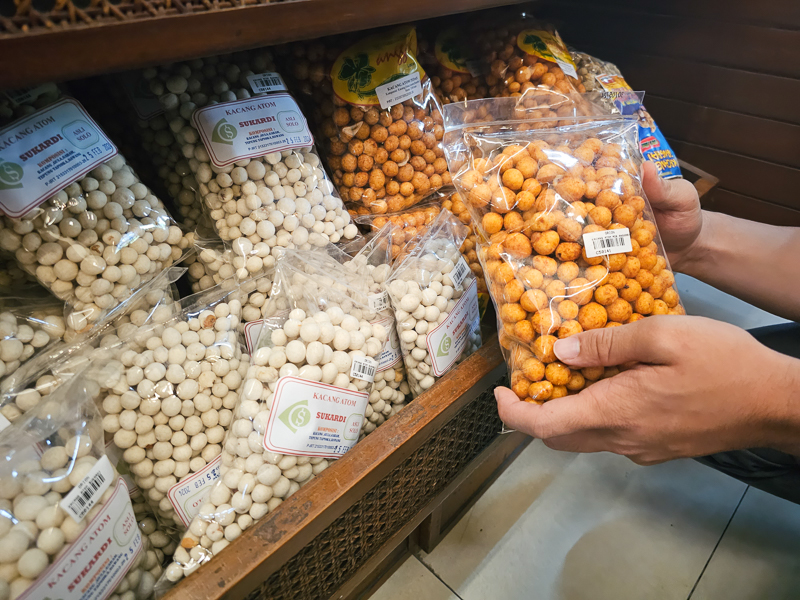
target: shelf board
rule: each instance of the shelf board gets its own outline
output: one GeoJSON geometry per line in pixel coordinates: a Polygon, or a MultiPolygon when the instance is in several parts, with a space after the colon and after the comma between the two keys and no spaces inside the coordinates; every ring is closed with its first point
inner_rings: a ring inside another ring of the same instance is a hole
{"type": "Polygon", "coordinates": [[[0,88],[9,89],[51,81],[60,81],[246,49],[395,24],[519,3],[523,0],[294,0],[283,2],[209,10],[202,5],[196,12],[152,16],[146,13],[126,20],[94,22],[89,24],[62,24],[31,29],[28,33],[0,33],[0,88]]]}

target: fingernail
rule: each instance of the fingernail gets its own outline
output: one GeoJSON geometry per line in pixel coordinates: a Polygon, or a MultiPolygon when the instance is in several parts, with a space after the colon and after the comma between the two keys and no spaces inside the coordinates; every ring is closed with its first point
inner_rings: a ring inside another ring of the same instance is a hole
{"type": "Polygon", "coordinates": [[[557,357],[562,361],[568,361],[577,358],[580,352],[580,341],[574,336],[572,336],[567,338],[558,340],[555,343],[553,349],[557,357]]]}

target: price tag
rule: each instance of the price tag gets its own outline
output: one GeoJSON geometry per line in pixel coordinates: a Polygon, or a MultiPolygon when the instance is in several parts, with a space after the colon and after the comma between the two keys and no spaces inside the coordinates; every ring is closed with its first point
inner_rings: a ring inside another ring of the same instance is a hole
{"type": "Polygon", "coordinates": [[[258,94],[263,93],[269,93],[287,90],[286,86],[279,73],[273,72],[267,72],[265,73],[249,75],[247,78],[254,93],[258,94]]]}
{"type": "Polygon", "coordinates": [[[369,357],[363,357],[355,356],[352,362],[350,376],[356,378],[367,381],[370,383],[374,382],[376,370],[377,370],[377,361],[369,357]]]}
{"type": "Polygon", "coordinates": [[[92,468],[89,472],[60,503],[61,508],[71,516],[79,524],[113,482],[114,470],[107,456],[103,456],[92,468]]]}
{"type": "Polygon", "coordinates": [[[471,271],[463,256],[460,256],[459,260],[450,274],[450,277],[456,287],[460,287],[464,280],[471,271]]]}
{"type": "Polygon", "coordinates": [[[370,309],[375,312],[380,312],[389,308],[390,308],[390,302],[388,294],[385,290],[379,293],[368,295],[368,301],[370,309]]]}
{"type": "Polygon", "coordinates": [[[587,258],[591,258],[619,253],[626,253],[632,251],[632,246],[629,228],[622,228],[603,231],[594,232],[583,234],[583,242],[587,258]]]}
{"type": "Polygon", "coordinates": [[[375,91],[382,109],[387,109],[394,105],[398,104],[422,94],[422,89],[420,75],[419,71],[411,74],[401,77],[389,83],[376,87],[375,91]]]}

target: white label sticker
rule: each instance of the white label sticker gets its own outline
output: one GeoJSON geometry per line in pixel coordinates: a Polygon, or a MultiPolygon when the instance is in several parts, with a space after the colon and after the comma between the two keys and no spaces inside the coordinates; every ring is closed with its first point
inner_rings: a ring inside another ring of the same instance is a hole
{"type": "Polygon", "coordinates": [[[629,228],[621,228],[583,234],[583,242],[587,258],[591,258],[619,253],[627,253],[632,251],[632,246],[629,228]]]}
{"type": "Polygon", "coordinates": [[[8,90],[4,93],[9,100],[16,106],[29,103],[34,101],[41,95],[53,87],[50,83],[38,86],[8,90]]]}
{"type": "Polygon", "coordinates": [[[265,73],[249,75],[247,78],[253,92],[257,94],[264,93],[269,93],[288,90],[279,73],[273,72],[267,72],[265,73]]]}
{"type": "Polygon", "coordinates": [[[377,371],[380,372],[390,369],[400,362],[402,358],[399,339],[394,318],[386,318],[375,323],[382,325],[389,330],[389,334],[378,359],[378,367],[377,371]]]}
{"type": "Polygon", "coordinates": [[[0,414],[0,432],[4,430],[6,428],[11,425],[10,421],[1,413],[0,414]]]}
{"type": "Polygon", "coordinates": [[[75,541],[59,554],[57,560],[46,569],[25,592],[18,596],[19,600],[41,600],[49,597],[61,600],[102,600],[108,597],[131,567],[142,549],[142,538],[124,480],[118,478],[113,495],[75,541]]]}
{"type": "Polygon", "coordinates": [[[479,322],[479,309],[477,293],[477,280],[474,280],[456,304],[446,319],[435,328],[427,334],[427,347],[432,360],[432,370],[434,375],[438,377],[444,374],[456,363],[467,344],[470,334],[479,322]]]}
{"type": "Polygon", "coordinates": [[[294,148],[313,146],[313,138],[308,128],[306,121],[295,100],[289,94],[276,94],[268,97],[257,97],[208,106],[195,111],[192,120],[214,165],[222,167],[242,159],[258,157],[294,148]]]}
{"type": "Polygon", "coordinates": [[[578,78],[576,69],[574,65],[568,62],[555,58],[556,62],[561,69],[564,73],[566,75],[576,79],[578,78]]]}
{"type": "Polygon", "coordinates": [[[263,443],[267,450],[284,454],[331,458],[338,458],[348,451],[358,440],[369,396],[367,392],[349,390],[322,383],[304,380],[293,376],[286,376],[279,379],[275,392],[263,443]]]}
{"type": "Polygon", "coordinates": [[[147,120],[163,112],[163,108],[159,99],[149,88],[149,82],[139,72],[131,71],[119,75],[120,84],[126,96],[133,107],[137,117],[143,120],[147,120]]]}
{"type": "Polygon", "coordinates": [[[257,349],[257,344],[264,320],[262,319],[247,322],[244,327],[244,334],[246,346],[250,355],[257,349]]]}
{"type": "Polygon", "coordinates": [[[450,278],[456,287],[460,287],[464,280],[471,271],[462,254],[458,261],[450,274],[450,278]]]}
{"type": "Polygon", "coordinates": [[[214,482],[218,480],[220,475],[221,456],[217,456],[201,470],[185,477],[169,489],[167,495],[176,513],[187,528],[190,524],[193,518],[198,514],[199,510],[214,482]]]}
{"type": "Polygon", "coordinates": [[[374,382],[376,372],[378,364],[374,359],[366,356],[362,357],[356,355],[353,359],[351,366],[350,377],[360,379],[370,383],[374,382]]]}
{"type": "Polygon", "coordinates": [[[107,456],[103,455],[91,469],[83,479],[60,502],[61,508],[71,516],[78,524],[98,501],[102,495],[110,486],[114,479],[114,470],[107,456]]]}
{"type": "Polygon", "coordinates": [[[0,209],[8,216],[17,218],[118,153],[116,148],[77,101],[65,99],[16,122],[0,131],[0,209]]]}
{"type": "Polygon", "coordinates": [[[374,294],[368,295],[368,303],[371,310],[375,312],[380,312],[389,308],[390,308],[390,302],[388,293],[386,291],[382,291],[382,292],[374,294]]]}
{"type": "Polygon", "coordinates": [[[382,109],[387,109],[394,105],[398,104],[422,94],[422,89],[420,75],[419,71],[397,79],[389,83],[376,87],[375,91],[382,109]]]}

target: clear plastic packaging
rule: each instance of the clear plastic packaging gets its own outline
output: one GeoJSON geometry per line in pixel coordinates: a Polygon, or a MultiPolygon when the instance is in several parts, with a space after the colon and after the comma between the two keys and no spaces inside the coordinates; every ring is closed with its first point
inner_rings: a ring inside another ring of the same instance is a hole
{"type": "Polygon", "coordinates": [[[0,596],[11,599],[24,595],[80,600],[103,600],[108,597],[144,600],[150,597],[161,569],[157,555],[143,539],[138,527],[126,485],[106,456],[101,428],[93,397],[96,389],[77,377],[53,394],[50,401],[30,412],[17,424],[0,431],[0,447],[5,458],[0,467],[0,530],[2,537],[0,548],[0,596]],[[94,585],[86,587],[86,581],[95,581],[94,585]],[[108,523],[114,523],[112,536],[108,523]]]}
{"type": "Polygon", "coordinates": [[[42,108],[51,104],[63,96],[60,90],[55,83],[46,83],[34,87],[15,90],[8,90],[0,94],[0,127],[4,127],[16,120],[32,114],[42,108]]]}
{"type": "MultiPolygon", "coordinates": [[[[494,120],[482,124],[459,121],[468,108],[446,112],[448,160],[461,196],[465,198],[478,234],[482,262],[497,311],[499,336],[510,372],[512,388],[522,400],[539,403],[576,392],[595,381],[619,372],[619,367],[572,369],[556,360],[552,350],[556,340],[589,329],[617,326],[656,314],[684,314],[649,205],[643,195],[639,176],[642,157],[638,149],[636,120],[622,117],[599,117],[560,119],[557,125],[549,118],[550,128],[533,128],[530,120],[494,120]]],[[[498,114],[513,114],[515,98],[494,100],[498,114]]]]}
{"type": "Polygon", "coordinates": [[[474,43],[474,27],[463,22],[444,29],[432,28],[431,37],[420,43],[420,61],[430,76],[434,91],[442,104],[484,98],[489,95],[489,88],[484,75],[485,69],[477,53],[474,43]]]}
{"type": "Polygon", "coordinates": [[[468,228],[457,220],[449,211],[443,210],[418,239],[409,243],[413,245],[408,255],[394,265],[386,285],[395,314],[410,390],[415,397],[429,388],[453,366],[466,358],[481,346],[480,318],[476,279],[459,250],[468,233],[468,228]]]}

